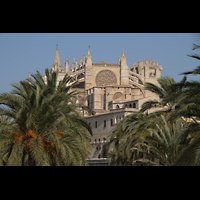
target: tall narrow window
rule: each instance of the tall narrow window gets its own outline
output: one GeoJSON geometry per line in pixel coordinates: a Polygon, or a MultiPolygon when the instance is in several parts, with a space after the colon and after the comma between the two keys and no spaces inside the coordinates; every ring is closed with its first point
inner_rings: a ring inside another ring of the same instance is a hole
{"type": "Polygon", "coordinates": [[[104,94],[103,103],[103,109],[106,110],[106,93],[104,94]]]}
{"type": "Polygon", "coordinates": [[[111,126],[113,126],[113,119],[111,119],[111,126]]]}
{"type": "Polygon", "coordinates": [[[106,120],[104,120],[104,129],[106,126],[106,120]]]}
{"type": "Polygon", "coordinates": [[[95,121],[95,128],[97,128],[97,121],[95,121]]]}

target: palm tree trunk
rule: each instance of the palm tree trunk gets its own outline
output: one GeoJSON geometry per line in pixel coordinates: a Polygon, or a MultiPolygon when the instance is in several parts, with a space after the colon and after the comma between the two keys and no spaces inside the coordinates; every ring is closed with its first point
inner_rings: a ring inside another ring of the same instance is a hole
{"type": "Polygon", "coordinates": [[[31,154],[30,149],[28,149],[28,166],[35,166],[35,161],[32,157],[31,154]]]}

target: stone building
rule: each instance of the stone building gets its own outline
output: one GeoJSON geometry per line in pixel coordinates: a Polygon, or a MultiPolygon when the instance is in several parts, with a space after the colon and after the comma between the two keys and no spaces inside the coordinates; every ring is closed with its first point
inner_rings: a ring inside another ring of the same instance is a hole
{"type": "MultiPolygon", "coordinates": [[[[158,60],[156,63],[148,60],[136,62],[131,68],[127,64],[126,57],[123,51],[116,64],[105,62],[103,61],[95,63],[92,62],[92,56],[89,48],[87,55],[80,59],[79,65],[75,57],[70,70],[69,67],[69,62],[67,57],[65,61],[65,67],[63,70],[59,56],[58,49],[56,49],[55,58],[51,69],[59,71],[58,80],[59,81],[64,77],[67,72],[72,77],[71,84],[78,80],[77,84],[73,86],[73,90],[78,90],[84,92],[78,96],[76,101],[84,104],[92,108],[97,113],[93,116],[91,116],[86,112],[80,111],[91,125],[93,132],[93,137],[91,137],[91,145],[93,149],[89,159],[104,157],[104,146],[108,134],[115,124],[131,113],[138,112],[144,102],[148,100],[159,100],[159,97],[148,91],[143,90],[143,86],[145,82],[148,82],[159,85],[157,81],[161,76],[162,67],[158,65],[158,60]]],[[[46,80],[45,74],[43,79],[46,80]]]]}

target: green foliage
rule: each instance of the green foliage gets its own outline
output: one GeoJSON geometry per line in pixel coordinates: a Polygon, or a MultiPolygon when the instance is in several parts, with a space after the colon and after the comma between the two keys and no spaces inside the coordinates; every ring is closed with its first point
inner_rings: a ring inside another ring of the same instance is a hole
{"type": "Polygon", "coordinates": [[[46,85],[41,74],[37,70],[37,74],[33,75],[34,80],[30,79],[11,84],[14,89],[9,93],[4,93],[0,94],[0,103],[7,107],[0,107],[1,116],[0,139],[0,159],[2,164],[9,165],[87,165],[86,160],[90,151],[90,146],[89,139],[92,134],[91,128],[85,119],[81,116],[77,110],[77,105],[73,103],[73,99],[75,99],[78,92],[75,91],[69,92],[73,85],[67,86],[71,78],[66,74],[62,81],[56,87],[58,73],[57,73],[47,69],[45,71],[47,78],[47,83],[46,85]]]}
{"type": "Polygon", "coordinates": [[[146,136],[149,135],[148,129],[151,127],[151,128],[155,127],[155,123],[154,123],[157,118],[157,114],[156,116],[155,113],[149,114],[145,113],[141,113],[139,112],[128,116],[121,121],[113,128],[109,134],[107,139],[109,142],[108,141],[108,146],[109,150],[107,156],[111,158],[111,164],[122,165],[132,165],[133,163],[132,161],[136,159],[141,156],[141,152],[135,152],[129,150],[134,147],[136,143],[141,142],[139,143],[143,143],[146,136]]]}
{"type": "MultiPolygon", "coordinates": [[[[164,76],[166,77],[160,77],[162,78],[158,79],[157,80],[160,86],[150,83],[145,83],[144,88],[144,90],[147,90],[152,92],[156,94],[160,97],[161,101],[148,101],[144,103],[143,104],[141,108],[141,112],[143,112],[150,109],[154,107],[157,107],[164,108],[170,111],[171,109],[176,103],[174,96],[178,94],[181,89],[182,92],[182,88],[180,86],[179,88],[175,87],[176,83],[174,79],[168,76],[164,76]]],[[[184,77],[181,82],[183,85],[186,80],[186,77],[184,77]]]]}
{"type": "Polygon", "coordinates": [[[177,157],[184,148],[190,143],[191,139],[192,138],[187,138],[187,139],[183,144],[179,138],[181,133],[187,125],[187,122],[186,122],[180,118],[178,119],[171,125],[169,121],[167,122],[166,118],[162,115],[159,121],[156,121],[156,128],[153,129],[149,129],[149,130],[151,134],[147,137],[146,138],[144,143],[147,145],[141,144],[135,144],[136,148],[133,150],[138,151],[142,151],[146,156],[145,158],[141,158],[137,160],[134,161],[134,163],[146,164],[147,162],[149,165],[160,165],[169,166],[173,165],[177,157]],[[150,159],[151,163],[149,163],[148,162],[150,159]],[[140,146],[140,148],[137,147],[140,146]]]}
{"type": "MultiPolygon", "coordinates": [[[[113,130],[109,133],[108,140],[110,140],[108,144],[109,149],[108,156],[112,159],[110,164],[115,165],[160,165],[164,166],[181,165],[185,166],[187,165],[200,166],[200,85],[200,81],[187,81],[187,77],[185,75],[180,82],[176,83],[173,78],[166,76],[157,80],[160,86],[149,83],[146,83],[144,89],[148,90],[156,94],[160,97],[161,101],[148,101],[143,104],[139,113],[133,114],[126,117],[125,119],[115,126],[113,130]],[[155,107],[160,108],[160,111],[156,111],[149,114],[146,112],[155,107]]],[[[197,68],[191,71],[182,73],[184,75],[192,74],[193,75],[200,75],[200,65],[197,68]]],[[[200,56],[196,54],[188,56],[200,60],[200,56]]],[[[193,50],[200,49],[200,46],[193,44],[193,50]]]]}

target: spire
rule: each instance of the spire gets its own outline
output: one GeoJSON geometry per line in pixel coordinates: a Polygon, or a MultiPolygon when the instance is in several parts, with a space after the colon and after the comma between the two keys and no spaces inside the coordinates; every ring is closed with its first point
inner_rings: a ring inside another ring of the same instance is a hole
{"type": "Polygon", "coordinates": [[[79,67],[81,68],[83,64],[82,58],[80,58],[79,67]]]}
{"type": "Polygon", "coordinates": [[[88,54],[86,55],[92,55],[90,53],[90,49],[88,49],[88,54]]]}
{"type": "Polygon", "coordinates": [[[55,53],[54,63],[52,64],[61,64],[59,56],[58,49],[56,49],[56,55],[55,53]]]}
{"type": "Polygon", "coordinates": [[[85,65],[86,59],[84,54],[83,57],[83,65],[85,65]]]}
{"type": "Polygon", "coordinates": [[[30,70],[29,71],[28,79],[31,79],[30,70]]]}
{"type": "Polygon", "coordinates": [[[119,57],[119,59],[118,63],[122,68],[125,67],[126,67],[127,63],[126,62],[126,57],[124,53],[124,49],[122,52],[122,56],[119,57]],[[122,66],[123,66],[123,67],[122,67],[122,66]]]}
{"type": "MultiPolygon", "coordinates": [[[[126,57],[124,53],[124,49],[122,52],[122,56],[118,59],[122,62],[123,60],[126,64],[126,57]]],[[[120,63],[119,60],[118,63],[120,63]]]]}
{"type": "Polygon", "coordinates": [[[68,73],[69,69],[69,63],[68,58],[66,58],[65,63],[65,72],[68,73]]]}
{"type": "Polygon", "coordinates": [[[28,83],[32,85],[30,81],[31,79],[30,71],[29,69],[29,74],[27,80],[28,83]]]}
{"type": "Polygon", "coordinates": [[[55,56],[54,61],[52,66],[53,70],[57,71],[58,68],[59,72],[62,68],[62,67],[59,56],[58,49],[58,45],[55,46],[57,46],[55,56]]]}
{"type": "Polygon", "coordinates": [[[88,53],[86,57],[86,63],[91,62],[92,65],[92,56],[90,52],[90,47],[89,45],[88,53]]]}
{"type": "Polygon", "coordinates": [[[125,58],[124,51],[123,49],[122,56],[123,58],[124,56],[125,58]]]}

